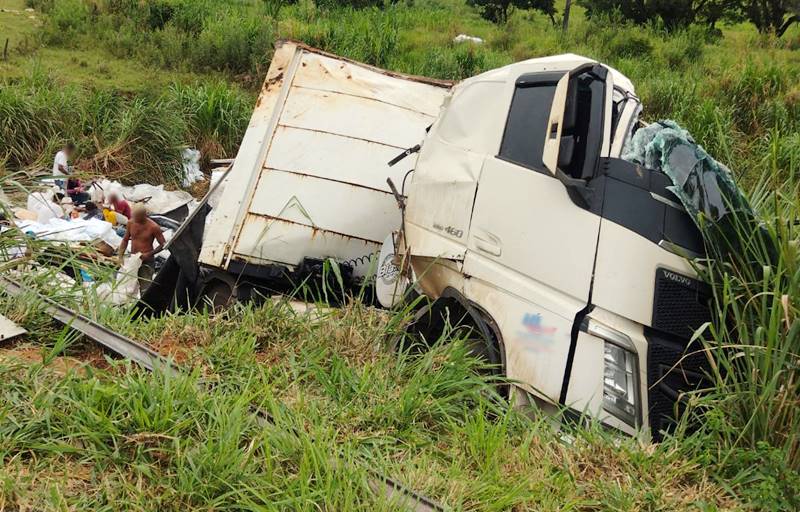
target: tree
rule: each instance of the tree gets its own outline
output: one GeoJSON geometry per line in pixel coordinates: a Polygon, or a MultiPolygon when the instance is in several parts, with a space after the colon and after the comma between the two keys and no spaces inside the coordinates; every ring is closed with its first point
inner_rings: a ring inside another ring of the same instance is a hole
{"type": "Polygon", "coordinates": [[[468,0],[468,4],[478,8],[484,18],[496,23],[507,23],[509,13],[512,8],[525,9],[531,9],[541,11],[549,16],[551,23],[555,24],[555,13],[554,0],[468,0]]]}
{"type": "Polygon", "coordinates": [[[668,30],[685,27],[692,23],[699,22],[713,26],[717,21],[724,17],[730,17],[738,8],[738,3],[742,0],[581,0],[581,4],[585,7],[589,17],[598,14],[615,15],[637,24],[644,24],[660,19],[668,30]]]}
{"type": "Polygon", "coordinates": [[[562,22],[562,32],[566,32],[568,30],[569,22],[569,18],[571,7],[572,0],[566,0],[564,10],[562,22]]]}
{"type": "Polygon", "coordinates": [[[794,23],[800,22],[800,0],[742,0],[741,4],[741,9],[748,20],[754,24],[761,33],[774,32],[778,37],[782,36],[789,27],[794,23]]]}

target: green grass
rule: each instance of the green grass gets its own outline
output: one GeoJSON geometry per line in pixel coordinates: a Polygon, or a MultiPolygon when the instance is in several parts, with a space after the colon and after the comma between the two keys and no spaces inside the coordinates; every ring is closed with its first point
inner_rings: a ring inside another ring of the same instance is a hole
{"type": "MultiPolygon", "coordinates": [[[[280,300],[261,307],[239,306],[223,315],[173,316],[149,322],[130,323],[123,314],[105,318],[112,326],[175,355],[187,370],[185,376],[151,375],[117,362],[102,370],[87,366],[70,367],[59,352],[49,365],[14,361],[9,353],[0,358],[0,390],[4,404],[0,426],[0,453],[5,461],[0,500],[11,507],[25,503],[37,509],[149,510],[226,509],[304,510],[320,507],[341,510],[396,510],[367,488],[364,466],[380,470],[457,510],[582,510],[586,509],[711,510],[735,508],[737,501],[711,479],[708,469],[685,457],[669,443],[644,449],[631,440],[616,440],[598,429],[579,430],[569,444],[545,420],[523,417],[495,399],[463,345],[455,341],[416,357],[398,355],[387,348],[384,336],[396,325],[387,315],[356,304],[316,316],[296,312],[280,300]],[[275,416],[277,426],[259,426],[248,406],[255,403],[275,416]]],[[[60,335],[32,336],[25,341],[49,356],[60,335]]],[[[83,344],[66,344],[66,353],[85,358],[83,344]]],[[[28,326],[36,313],[15,317],[28,326]]]]}
{"type": "Polygon", "coordinates": [[[165,87],[176,81],[187,83],[207,76],[189,71],[183,72],[167,71],[144,64],[134,60],[117,58],[107,51],[94,45],[78,48],[68,48],[56,46],[43,46],[41,42],[41,28],[46,18],[40,11],[25,12],[27,6],[24,0],[0,0],[0,52],[5,40],[9,40],[8,61],[0,60],[0,77],[13,81],[29,77],[32,68],[44,69],[58,77],[60,81],[79,85],[89,88],[108,88],[131,94],[165,87]]]}
{"type": "Polygon", "coordinates": [[[27,169],[44,174],[49,173],[52,156],[67,141],[76,141],[78,158],[75,166],[89,178],[103,174],[127,183],[180,183],[181,147],[190,146],[200,148],[205,157],[233,156],[229,149],[237,145],[243,134],[250,113],[252,96],[222,82],[208,80],[204,83],[174,84],[161,91],[133,96],[107,89],[88,89],[72,84],[64,84],[55,76],[37,65],[28,77],[8,84],[0,90],[0,170],[3,163],[11,170],[27,169]]]}
{"type": "MultiPolygon", "coordinates": [[[[800,28],[795,27],[780,40],[760,36],[748,25],[723,26],[721,39],[696,27],[677,33],[585,20],[577,8],[567,36],[552,27],[544,16],[518,10],[505,27],[491,25],[458,0],[422,0],[381,10],[320,9],[307,0],[283,9],[275,20],[259,2],[161,1],[174,8],[167,21],[146,2],[106,1],[95,12],[80,0],[32,1],[49,12],[32,21],[24,15],[0,13],[0,28],[14,40],[11,61],[0,63],[0,166],[10,171],[46,166],[56,146],[68,138],[79,141],[79,164],[89,173],[107,172],[134,181],[175,180],[176,149],[185,143],[202,148],[206,155],[234,155],[276,36],[295,38],[345,56],[403,72],[457,80],[516,60],[571,51],[606,61],[630,77],[644,101],[646,119],[673,118],[688,128],[705,148],[732,169],[751,196],[774,252],[746,245],[739,255],[720,255],[703,270],[715,293],[715,322],[701,335],[717,366],[714,392],[693,398],[689,415],[702,414],[702,431],[650,446],[613,438],[596,428],[575,430],[572,444],[551,429],[546,419],[523,418],[496,400],[457,340],[419,357],[397,356],[384,343],[401,319],[354,304],[316,320],[296,314],[282,302],[242,307],[218,316],[196,313],[131,323],[128,310],[99,306],[91,295],[58,292],[58,297],[107,324],[175,356],[187,370],[183,377],[151,376],[121,364],[105,362],[85,341],[72,339],[50,323],[31,299],[0,300],[0,312],[23,323],[31,333],[15,347],[17,355],[41,351],[47,365],[0,358],[0,448],[4,463],[0,479],[0,508],[141,510],[230,509],[395,509],[368,489],[363,465],[379,468],[458,510],[797,510],[800,431],[798,375],[798,264],[796,222],[800,155],[800,28]],[[255,402],[277,415],[279,427],[259,427],[248,408],[255,402]],[[452,44],[459,32],[483,37],[483,46],[452,44]],[[67,355],[94,362],[76,369],[67,355]]],[[[750,233],[740,228],[734,238],[748,241],[750,233]]],[[[21,3],[1,0],[0,6],[22,7],[21,3]]]]}

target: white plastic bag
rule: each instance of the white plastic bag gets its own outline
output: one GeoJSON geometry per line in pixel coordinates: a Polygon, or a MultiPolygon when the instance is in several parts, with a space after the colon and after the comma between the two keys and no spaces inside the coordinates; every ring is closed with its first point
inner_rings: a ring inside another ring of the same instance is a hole
{"type": "Polygon", "coordinates": [[[55,218],[59,218],[64,216],[64,211],[61,206],[53,202],[54,191],[50,189],[42,192],[34,192],[30,194],[27,199],[27,210],[36,213],[37,217],[37,222],[44,224],[55,218]]]}
{"type": "Polygon", "coordinates": [[[458,43],[468,42],[478,44],[483,44],[484,40],[480,38],[475,36],[471,36],[464,34],[458,34],[453,40],[453,42],[458,43]]]}
{"type": "Polygon", "coordinates": [[[115,305],[119,305],[131,302],[139,297],[140,289],[139,291],[138,272],[142,262],[140,255],[137,253],[126,258],[122,266],[116,275],[114,284],[104,283],[98,286],[96,290],[97,296],[102,300],[115,305]]]}
{"type": "Polygon", "coordinates": [[[188,187],[198,181],[204,179],[204,176],[200,169],[200,151],[191,148],[187,148],[182,151],[183,168],[183,175],[182,184],[184,187],[188,187]]]}

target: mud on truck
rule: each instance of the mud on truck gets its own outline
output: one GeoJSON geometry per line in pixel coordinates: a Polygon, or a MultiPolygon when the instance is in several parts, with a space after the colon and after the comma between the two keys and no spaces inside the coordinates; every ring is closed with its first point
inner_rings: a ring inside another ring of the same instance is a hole
{"type": "Polygon", "coordinates": [[[640,125],[641,104],[630,81],[616,70],[581,56],[565,55],[523,61],[478,75],[457,84],[402,75],[360,64],[290,41],[279,43],[244,139],[206,226],[199,254],[201,294],[224,303],[285,278],[295,283],[317,273],[326,259],[338,262],[346,278],[357,284],[375,277],[380,302],[389,308],[405,291],[398,278],[431,299],[408,329],[431,337],[449,321],[467,325],[496,371],[515,383],[509,393],[516,404],[535,403],[546,409],[565,409],[577,417],[590,417],[624,433],[657,439],[675,416],[679,394],[700,383],[705,355],[684,355],[692,332],[709,317],[707,294],[686,257],[703,254],[702,237],[678,199],[668,189],[673,183],[666,174],[623,159],[623,151],[640,125]]]}

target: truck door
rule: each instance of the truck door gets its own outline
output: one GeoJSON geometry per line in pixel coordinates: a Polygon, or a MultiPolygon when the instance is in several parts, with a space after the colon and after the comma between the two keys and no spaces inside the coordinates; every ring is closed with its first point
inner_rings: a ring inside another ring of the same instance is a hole
{"type": "Polygon", "coordinates": [[[558,402],[568,364],[571,339],[577,335],[576,319],[589,302],[600,221],[600,217],[576,203],[576,194],[565,183],[579,183],[591,176],[602,153],[608,151],[609,141],[606,119],[610,110],[611,77],[601,65],[589,64],[571,71],[527,73],[516,79],[502,141],[496,154],[487,157],[480,178],[470,227],[464,273],[470,277],[465,287],[468,296],[490,313],[501,329],[505,347],[507,376],[529,385],[527,391],[558,402]]]}

